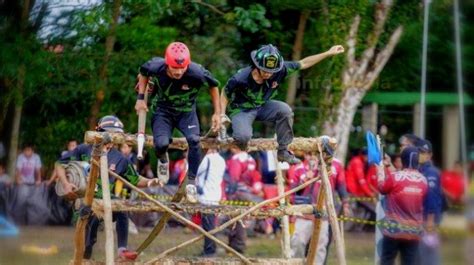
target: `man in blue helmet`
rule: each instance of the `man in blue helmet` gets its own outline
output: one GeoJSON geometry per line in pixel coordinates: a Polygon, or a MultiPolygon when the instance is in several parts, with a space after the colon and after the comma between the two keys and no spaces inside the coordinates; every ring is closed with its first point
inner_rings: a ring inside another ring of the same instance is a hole
{"type": "MultiPolygon", "coordinates": [[[[71,161],[79,161],[90,162],[93,146],[90,144],[81,144],[73,150],[63,154],[59,160],[55,165],[55,173],[60,181],[57,185],[62,186],[56,188],[58,194],[70,200],[75,200],[78,196],[79,189],[85,189],[85,187],[78,187],[71,182],[67,177],[66,168],[71,161]]],[[[147,187],[159,185],[158,179],[149,179],[139,176],[132,164],[122,153],[115,148],[113,143],[104,144],[104,150],[107,154],[108,168],[127,179],[130,183],[139,187],[147,187]]],[[[134,260],[137,256],[137,252],[127,250],[128,240],[128,216],[126,212],[113,212],[112,217],[116,225],[118,252],[119,257],[125,260],[134,260]]],[[[97,216],[89,213],[86,229],[84,259],[91,259],[93,247],[96,242],[98,229],[101,221],[97,216]]],[[[123,124],[116,116],[108,115],[101,118],[97,125],[96,130],[100,132],[123,132],[123,124]]],[[[96,185],[95,198],[102,198],[102,188],[99,177],[96,185]]],[[[114,189],[115,183],[113,180],[110,184],[110,190],[114,189]]],[[[81,208],[80,212],[90,212],[81,208]]]]}
{"type": "Polygon", "coordinates": [[[227,106],[227,111],[231,118],[232,123],[233,137],[242,150],[246,150],[247,145],[253,134],[252,125],[255,120],[271,122],[275,125],[278,145],[278,160],[287,162],[291,164],[295,164],[301,161],[287,150],[288,145],[293,141],[293,112],[289,105],[281,101],[274,100],[278,89],[287,76],[299,70],[303,70],[308,68],[328,57],[342,53],[344,49],[341,45],[337,45],[325,52],[307,57],[299,61],[291,61],[285,62],[275,46],[269,44],[251,52],[252,65],[239,70],[236,74],[229,79],[221,95],[221,113],[225,113],[227,106]]]}

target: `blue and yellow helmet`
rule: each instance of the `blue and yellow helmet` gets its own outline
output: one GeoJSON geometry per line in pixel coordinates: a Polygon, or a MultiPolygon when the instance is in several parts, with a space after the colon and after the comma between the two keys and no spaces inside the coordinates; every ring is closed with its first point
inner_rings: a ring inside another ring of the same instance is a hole
{"type": "Polygon", "coordinates": [[[251,52],[251,58],[254,64],[257,68],[266,72],[273,73],[279,72],[284,66],[284,61],[277,48],[271,44],[262,46],[258,49],[251,52]]]}

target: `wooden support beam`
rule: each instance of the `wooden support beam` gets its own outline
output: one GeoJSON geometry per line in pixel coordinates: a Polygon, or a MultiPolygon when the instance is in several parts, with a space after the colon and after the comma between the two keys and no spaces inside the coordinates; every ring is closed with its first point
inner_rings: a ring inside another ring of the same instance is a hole
{"type": "MultiPolygon", "coordinates": [[[[321,227],[321,222],[322,222],[321,218],[316,218],[313,222],[313,230],[306,261],[306,265],[313,265],[315,260],[320,233],[321,227]]],[[[321,184],[319,191],[317,201],[316,210],[317,212],[322,213],[325,200],[325,194],[324,189],[321,184]]]]}
{"type": "MultiPolygon", "coordinates": [[[[285,215],[281,217],[282,240],[282,253],[284,258],[289,259],[291,255],[290,241],[289,222],[289,216],[285,215]]],[[[276,180],[278,192],[278,196],[284,194],[285,190],[285,182],[280,165],[277,158],[277,151],[273,151],[274,161],[276,161],[276,180]]],[[[286,198],[282,197],[279,201],[280,207],[286,207],[286,198]]]]}
{"type": "MultiPolygon", "coordinates": [[[[215,205],[190,204],[163,202],[163,204],[177,212],[184,212],[190,214],[202,213],[209,214],[223,215],[232,217],[237,216],[247,211],[252,207],[248,206],[215,205]]],[[[248,215],[258,219],[263,219],[271,217],[280,217],[287,215],[301,216],[307,214],[313,214],[314,210],[314,206],[310,204],[306,204],[302,205],[289,205],[282,207],[277,207],[261,208],[248,215]]],[[[111,200],[112,212],[122,211],[120,212],[165,212],[165,209],[151,202],[145,201],[137,201],[111,200]]],[[[100,199],[95,199],[92,208],[95,214],[99,216],[103,216],[104,210],[104,201],[100,199]]]]}
{"type": "MultiPolygon", "coordinates": [[[[228,251],[238,257],[246,264],[251,264],[251,262],[244,256],[240,253],[236,251],[211,234],[204,230],[201,226],[197,225],[174,211],[165,205],[158,201],[154,199],[146,193],[130,183],[129,181],[121,176],[110,170],[109,169],[109,174],[115,178],[122,181],[126,185],[135,191],[149,200],[162,208],[168,213],[169,213],[178,220],[182,223],[190,226],[198,231],[221,246],[228,251]]],[[[97,160],[92,160],[93,164],[98,165],[97,160]]]]}
{"type": "Polygon", "coordinates": [[[322,172],[321,176],[322,184],[322,190],[325,194],[326,200],[325,199],[326,206],[325,204],[329,217],[329,222],[331,226],[333,237],[335,241],[338,264],[342,265],[346,265],[345,253],[345,249],[341,235],[337,215],[335,209],[333,198],[332,190],[329,178],[328,168],[331,164],[330,162],[328,166],[326,161],[328,160],[321,151],[322,147],[319,145],[318,147],[321,165],[320,169],[322,172]]]}
{"type": "MultiPolygon", "coordinates": [[[[322,142],[321,137],[313,138],[295,137],[288,148],[292,151],[315,152],[317,151],[317,144],[322,142]]],[[[278,145],[275,139],[271,138],[258,138],[250,140],[247,151],[272,150],[277,149],[278,145]]],[[[137,146],[137,138],[136,134],[118,133],[108,133],[112,138],[112,142],[117,144],[126,143],[133,146],[137,146]]],[[[210,148],[225,148],[235,143],[232,139],[224,144],[219,143],[215,138],[207,138],[201,137],[201,147],[205,149],[210,148]]],[[[188,149],[187,143],[185,138],[173,138],[172,142],[168,148],[184,150],[188,149]]],[[[104,132],[87,131],[84,137],[84,142],[89,144],[94,142],[95,137],[101,138],[104,132]]],[[[145,140],[145,146],[149,147],[153,147],[153,137],[149,135],[146,135],[145,140]]],[[[335,150],[337,143],[335,138],[330,138],[330,146],[335,150]]]]}
{"type": "MultiPolygon", "coordinates": [[[[223,230],[232,225],[243,218],[255,211],[271,203],[279,201],[280,199],[290,195],[298,191],[303,189],[321,178],[317,177],[312,179],[311,179],[304,183],[283,194],[278,196],[259,203],[249,209],[243,213],[235,217],[218,227],[208,232],[211,234],[214,234],[223,230]]],[[[152,264],[157,261],[165,257],[169,254],[172,253],[181,248],[183,248],[204,238],[203,236],[199,236],[182,243],[177,246],[164,251],[160,255],[145,264],[152,264]]]]}
{"type": "MultiPolygon", "coordinates": [[[[79,218],[76,224],[76,228],[74,238],[75,248],[73,265],[78,265],[82,264],[82,261],[84,252],[85,230],[88,220],[88,216],[79,218]]],[[[99,166],[93,163],[92,163],[88,179],[89,179],[86,190],[84,201],[84,207],[91,207],[92,203],[94,197],[96,184],[99,173],[99,166]]],[[[92,152],[92,159],[99,160],[102,147],[102,137],[95,137],[93,141],[94,145],[92,152]]]]}
{"type": "Polygon", "coordinates": [[[111,199],[109,182],[108,165],[108,161],[106,153],[102,153],[100,157],[100,170],[103,201],[104,216],[105,236],[106,265],[114,265],[114,234],[113,230],[112,214],[111,199]]]}

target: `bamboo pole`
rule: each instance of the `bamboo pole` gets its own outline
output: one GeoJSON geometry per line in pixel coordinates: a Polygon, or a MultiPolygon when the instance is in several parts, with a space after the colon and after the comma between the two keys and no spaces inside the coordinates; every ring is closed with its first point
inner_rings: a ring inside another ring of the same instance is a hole
{"type": "MultiPolygon", "coordinates": [[[[281,218],[282,240],[281,245],[282,243],[282,251],[283,257],[287,259],[291,258],[290,238],[289,225],[289,217],[286,215],[281,218]]],[[[285,191],[284,184],[284,180],[281,168],[277,158],[277,150],[273,151],[274,160],[276,163],[276,180],[278,192],[278,195],[282,195],[285,191]]],[[[286,207],[286,198],[282,197],[279,201],[280,207],[286,207]]]]}
{"type": "MultiPolygon", "coordinates": [[[[140,189],[133,185],[124,178],[109,169],[109,172],[113,177],[122,181],[126,185],[140,194],[152,202],[156,204],[172,215],[180,221],[185,224],[190,226],[194,228],[226,249],[238,257],[246,264],[252,264],[247,258],[230,247],[211,234],[206,231],[200,226],[190,221],[174,211],[167,206],[160,202],[154,199],[146,193],[140,189]]],[[[97,165],[98,164],[97,160],[93,160],[93,163],[97,165]]]]}
{"type": "MultiPolygon", "coordinates": [[[[308,265],[313,265],[315,260],[319,240],[321,225],[321,218],[316,217],[313,222],[313,230],[311,239],[309,247],[309,251],[307,256],[306,263],[308,265]]],[[[323,211],[324,202],[325,198],[325,194],[322,183],[319,189],[316,209],[319,214],[323,211]]],[[[321,173],[321,168],[320,171],[321,173]]]]}
{"type": "MultiPolygon", "coordinates": [[[[312,152],[317,149],[317,144],[322,142],[321,137],[313,138],[295,137],[292,142],[288,147],[289,150],[294,151],[312,152]]],[[[277,149],[278,145],[274,138],[258,138],[249,140],[247,151],[273,150],[277,149]]],[[[201,146],[203,149],[214,148],[221,148],[230,146],[234,144],[234,140],[230,137],[225,143],[219,142],[217,138],[211,138],[201,137],[201,146]]],[[[109,133],[112,139],[112,142],[116,144],[126,143],[132,146],[137,146],[137,138],[135,134],[117,133],[109,133]]],[[[169,146],[169,148],[174,149],[186,150],[188,147],[185,137],[173,138],[172,142],[169,146]]],[[[84,142],[89,144],[93,142],[95,137],[102,137],[103,132],[87,131],[84,137],[84,142]]],[[[153,137],[149,135],[145,135],[145,146],[149,147],[153,147],[153,137]]],[[[337,142],[335,138],[330,138],[329,145],[334,149],[336,148],[337,142]]]]}
{"type": "MultiPolygon", "coordinates": [[[[89,215],[84,217],[82,217],[77,221],[76,226],[74,238],[75,247],[74,258],[74,265],[81,265],[82,263],[84,252],[85,230],[88,220],[89,215]]],[[[88,179],[89,179],[84,200],[84,207],[89,207],[92,205],[93,199],[95,192],[95,188],[99,172],[99,166],[95,164],[92,164],[91,167],[88,179]]],[[[94,146],[92,152],[92,159],[100,159],[102,137],[96,137],[94,140],[94,146]]]]}
{"type": "MultiPolygon", "coordinates": [[[[218,227],[208,232],[214,234],[223,230],[232,225],[246,216],[271,203],[276,202],[283,198],[304,188],[321,178],[317,177],[312,179],[307,182],[300,185],[289,191],[285,192],[285,193],[274,198],[269,199],[261,202],[252,207],[243,213],[235,217],[218,227]]],[[[177,246],[164,251],[159,255],[155,258],[145,263],[146,264],[152,264],[160,259],[173,252],[179,249],[187,246],[204,238],[202,235],[189,240],[182,243],[177,246]]]]}
{"type": "Polygon", "coordinates": [[[104,152],[100,157],[100,169],[101,181],[104,209],[104,217],[103,217],[105,225],[105,243],[106,261],[106,265],[114,265],[114,238],[112,218],[112,214],[111,199],[109,182],[108,165],[107,155],[104,152]]]}
{"type": "Polygon", "coordinates": [[[322,148],[320,144],[318,144],[318,148],[320,157],[322,174],[321,177],[324,190],[326,194],[325,196],[326,198],[326,208],[329,215],[329,220],[331,227],[336,246],[336,250],[338,262],[338,264],[342,265],[346,265],[345,252],[343,242],[338,224],[338,220],[334,205],[332,191],[330,181],[329,182],[328,169],[326,163],[323,157],[323,153],[321,152],[322,148]]]}

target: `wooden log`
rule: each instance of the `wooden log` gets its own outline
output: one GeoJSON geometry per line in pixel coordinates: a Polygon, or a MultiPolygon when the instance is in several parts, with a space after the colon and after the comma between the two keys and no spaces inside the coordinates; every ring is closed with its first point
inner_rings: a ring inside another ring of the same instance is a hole
{"type": "MultiPolygon", "coordinates": [[[[82,261],[84,252],[85,230],[88,220],[87,218],[81,218],[77,221],[76,228],[74,238],[75,245],[74,260],[74,264],[78,265],[82,264],[82,261]]],[[[93,163],[92,163],[88,179],[89,179],[86,190],[84,201],[84,207],[91,206],[95,192],[95,188],[97,180],[99,173],[99,166],[93,163]]],[[[101,146],[102,137],[95,137],[93,143],[94,143],[94,147],[92,151],[92,159],[100,160],[101,146]]]]}
{"type": "MultiPolygon", "coordinates": [[[[205,264],[208,265],[241,265],[242,261],[238,259],[230,257],[222,258],[214,258],[192,257],[167,257],[150,264],[155,265],[173,265],[177,264],[196,265],[201,265],[205,264]]],[[[251,258],[252,264],[259,265],[303,265],[303,259],[288,259],[266,258],[251,258]]],[[[135,261],[137,262],[127,261],[116,261],[115,265],[143,265],[143,262],[135,261]]],[[[95,261],[92,260],[87,263],[83,263],[83,265],[105,265],[105,262],[95,261]]]]}
{"type": "MultiPolygon", "coordinates": [[[[291,255],[290,241],[289,222],[289,217],[286,215],[281,218],[281,227],[283,236],[282,237],[282,253],[284,258],[288,259],[291,255]]],[[[284,194],[285,190],[284,184],[284,180],[281,168],[277,158],[277,151],[273,151],[274,161],[276,161],[276,180],[278,192],[278,196],[284,194]]],[[[282,197],[279,201],[281,207],[286,207],[286,198],[282,197]]]]}
{"type": "Polygon", "coordinates": [[[109,182],[108,165],[107,155],[104,152],[100,157],[100,169],[101,181],[103,200],[104,219],[105,231],[105,241],[106,263],[108,265],[114,265],[114,234],[113,229],[112,214],[111,199],[109,182]]]}
{"type": "MultiPolygon", "coordinates": [[[[182,223],[188,225],[192,227],[201,233],[205,236],[212,240],[225,249],[241,259],[245,264],[251,264],[251,262],[244,256],[240,253],[236,251],[211,234],[204,230],[201,226],[197,225],[174,211],[160,202],[154,199],[143,191],[133,185],[126,179],[121,176],[110,170],[109,169],[109,173],[115,178],[122,181],[126,185],[132,189],[152,202],[156,204],[162,208],[168,213],[169,213],[178,220],[182,223]]],[[[92,160],[93,164],[98,164],[96,160],[92,160]]]]}
{"type": "MultiPolygon", "coordinates": [[[[312,138],[295,137],[289,146],[289,150],[294,151],[313,152],[317,151],[317,144],[322,142],[321,137],[312,138]]],[[[259,138],[250,140],[247,151],[274,150],[278,147],[276,140],[269,138],[259,138]]],[[[137,146],[137,134],[117,133],[109,133],[112,138],[112,142],[116,144],[126,143],[132,146],[137,146]]],[[[214,138],[207,138],[201,137],[201,147],[205,149],[212,148],[223,148],[234,144],[234,140],[231,137],[227,143],[220,143],[214,138]]],[[[183,138],[173,138],[172,142],[168,148],[184,150],[188,149],[186,139],[182,137],[183,138]]],[[[93,142],[95,137],[101,138],[104,132],[86,131],[84,138],[84,142],[89,144],[93,142]]],[[[149,147],[153,147],[153,137],[149,135],[146,135],[145,140],[145,146],[149,147]]],[[[330,146],[335,150],[337,143],[335,138],[330,138],[330,146]]]]}
{"type": "MultiPolygon", "coordinates": [[[[250,206],[211,205],[173,203],[167,202],[168,203],[163,202],[163,204],[177,212],[184,212],[190,214],[195,214],[199,213],[210,214],[223,215],[232,217],[237,216],[245,212],[251,208],[250,206]]],[[[287,215],[301,216],[305,214],[313,214],[314,206],[309,204],[303,205],[289,205],[282,207],[277,207],[261,208],[248,215],[259,219],[263,219],[271,217],[280,217],[287,215]]],[[[165,210],[159,206],[151,202],[145,201],[136,201],[112,200],[112,211],[117,212],[117,211],[128,212],[140,212],[144,213],[149,212],[165,212],[165,210]]],[[[104,213],[104,202],[100,199],[95,199],[92,208],[95,214],[102,217],[104,213]]]]}

